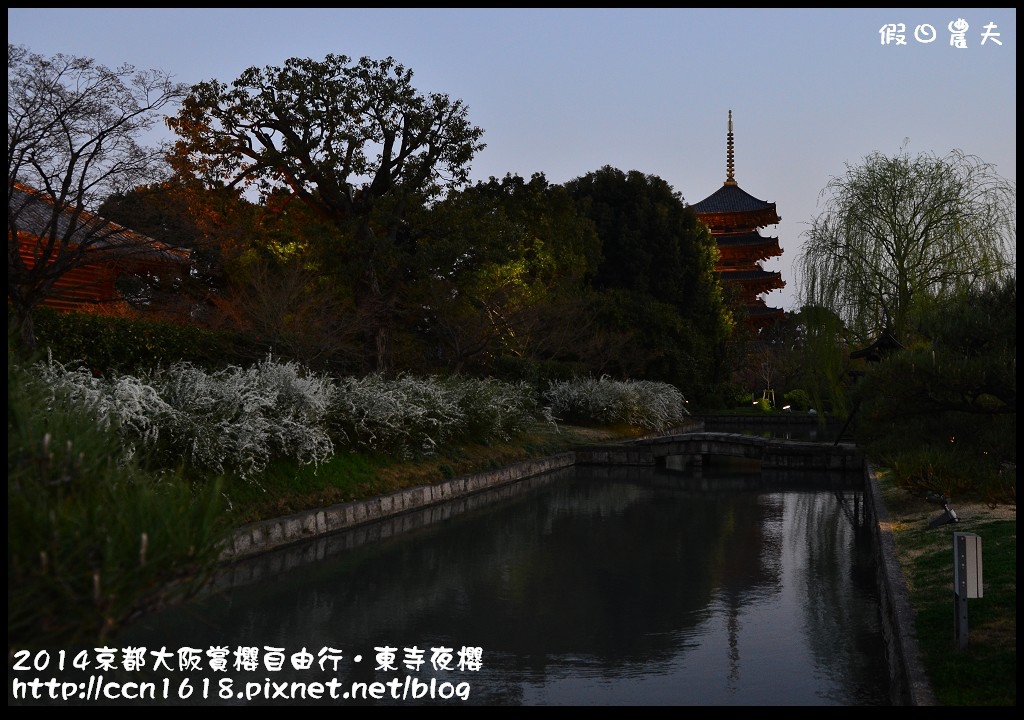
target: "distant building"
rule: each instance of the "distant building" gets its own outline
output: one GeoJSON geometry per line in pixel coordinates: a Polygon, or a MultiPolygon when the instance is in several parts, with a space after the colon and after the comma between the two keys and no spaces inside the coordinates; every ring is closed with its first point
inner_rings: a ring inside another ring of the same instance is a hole
{"type": "Polygon", "coordinates": [[[9,257],[9,284],[13,273],[32,275],[37,285],[49,285],[42,306],[63,310],[83,310],[126,300],[117,287],[118,278],[131,275],[140,276],[181,277],[188,274],[191,263],[189,251],[160,242],[79,208],[58,206],[50,195],[15,181],[9,188],[9,251],[16,242],[23,270],[15,269],[9,257]],[[45,272],[36,272],[39,263],[44,263],[45,272]]]}
{"type": "Polygon", "coordinates": [[[698,216],[709,228],[718,245],[720,256],[716,269],[727,293],[733,297],[747,324],[756,331],[783,317],[785,310],[767,306],[763,294],[786,287],[780,273],[763,270],[762,261],[782,255],[777,237],[767,237],[760,234],[759,229],[781,222],[775,204],[755,198],[740,188],[734,176],[734,146],[732,117],[730,109],[728,123],[727,146],[727,177],[722,187],[710,196],[692,206],[698,216]]]}

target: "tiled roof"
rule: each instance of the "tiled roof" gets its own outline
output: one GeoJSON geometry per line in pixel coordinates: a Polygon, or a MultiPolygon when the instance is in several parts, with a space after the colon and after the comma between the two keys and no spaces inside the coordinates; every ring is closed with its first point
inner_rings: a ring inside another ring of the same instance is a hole
{"type": "Polygon", "coordinates": [[[714,237],[719,246],[738,247],[751,246],[755,247],[767,244],[777,244],[779,238],[762,236],[757,231],[734,234],[719,234],[714,237]]]}
{"type": "Polygon", "coordinates": [[[775,212],[775,204],[759,200],[741,189],[738,185],[726,183],[717,191],[703,200],[691,206],[697,214],[708,213],[728,213],[762,211],[769,210],[775,212]]]}
{"type": "Polygon", "coordinates": [[[760,304],[743,306],[742,310],[748,316],[757,318],[766,317],[782,316],[785,312],[784,309],[767,306],[763,302],[760,304]]]}
{"type": "MultiPolygon", "coordinates": [[[[56,222],[57,226],[56,237],[61,240],[70,232],[68,239],[72,242],[87,242],[94,248],[109,250],[109,254],[128,256],[139,259],[156,260],[178,264],[189,263],[189,250],[174,247],[141,234],[86,211],[81,211],[76,228],[71,227],[71,211],[66,211],[57,215],[56,222]]],[[[54,222],[54,204],[49,195],[15,182],[9,203],[9,219],[13,218],[16,229],[21,233],[38,236],[49,236],[54,222]]]]}
{"type": "Polygon", "coordinates": [[[726,268],[718,271],[721,275],[726,276],[730,280],[743,280],[758,279],[781,278],[781,273],[774,271],[769,271],[761,269],[749,270],[750,269],[740,270],[730,270],[726,268]]]}

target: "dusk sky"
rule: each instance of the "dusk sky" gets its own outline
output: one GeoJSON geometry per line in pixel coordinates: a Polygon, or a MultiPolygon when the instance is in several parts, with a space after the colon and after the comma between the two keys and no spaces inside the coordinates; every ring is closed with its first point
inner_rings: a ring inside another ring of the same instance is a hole
{"type": "Polygon", "coordinates": [[[390,56],[413,71],[413,85],[420,93],[441,92],[468,105],[470,122],[482,128],[487,147],[472,162],[471,180],[541,173],[559,184],[606,166],[662,177],[691,205],[715,192],[726,178],[727,116],[733,111],[736,181],[749,194],[777,205],[781,224],[762,229],[762,234],[779,237],[784,256],[765,263],[766,269],[780,271],[788,287],[765,296],[768,305],[797,311],[798,280],[791,269],[827,181],[876,151],[892,157],[906,141],[908,152],[945,155],[955,148],[993,164],[1001,176],[1016,182],[1016,9],[1003,8],[728,9],[197,9],[8,8],[8,41],[43,55],[62,54],[90,57],[105,65],[165,70],[186,84],[214,79],[230,84],[247,67],[280,66],[290,57],[322,59],[327,53],[381,59],[390,56]]]}

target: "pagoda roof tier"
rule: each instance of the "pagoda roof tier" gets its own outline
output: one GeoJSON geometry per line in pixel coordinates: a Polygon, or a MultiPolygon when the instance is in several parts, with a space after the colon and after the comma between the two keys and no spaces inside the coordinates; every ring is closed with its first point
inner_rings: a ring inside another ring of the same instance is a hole
{"type": "Polygon", "coordinates": [[[740,188],[735,182],[726,181],[720,189],[703,200],[690,207],[713,229],[718,226],[720,217],[722,226],[755,228],[779,223],[781,219],[776,212],[776,205],[756,198],[740,188]]]}
{"type": "Polygon", "coordinates": [[[743,306],[743,311],[748,315],[761,317],[781,315],[786,311],[780,308],[769,307],[762,299],[755,303],[743,306]]]}
{"type": "Polygon", "coordinates": [[[733,264],[739,262],[752,262],[780,256],[782,252],[777,237],[765,237],[755,232],[732,235],[714,235],[720,252],[719,263],[723,265],[733,264]]]}
{"type": "Polygon", "coordinates": [[[720,280],[723,284],[742,289],[742,295],[748,298],[748,302],[758,295],[785,288],[786,284],[781,278],[781,274],[777,272],[771,272],[760,270],[752,270],[730,271],[726,270],[718,272],[720,280]]]}
{"type": "Polygon", "coordinates": [[[742,308],[743,315],[743,319],[748,326],[757,329],[768,327],[774,321],[785,317],[785,311],[781,308],[769,307],[763,304],[760,305],[747,305],[742,308]]]}
{"type": "Polygon", "coordinates": [[[715,235],[715,239],[720,247],[755,247],[765,245],[778,247],[778,237],[770,237],[764,236],[754,230],[749,232],[741,232],[728,234],[724,233],[715,235]]]}
{"type": "Polygon", "coordinates": [[[725,270],[719,271],[722,276],[722,280],[731,281],[747,281],[771,279],[778,279],[784,288],[784,283],[781,279],[781,272],[768,271],[761,269],[746,269],[744,270],[725,270]]]}

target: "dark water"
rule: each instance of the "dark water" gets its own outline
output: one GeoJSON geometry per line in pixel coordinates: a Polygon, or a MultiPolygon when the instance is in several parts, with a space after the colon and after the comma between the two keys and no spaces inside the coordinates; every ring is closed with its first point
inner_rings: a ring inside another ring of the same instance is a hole
{"type": "Polygon", "coordinates": [[[178,672],[176,655],[170,663],[171,698],[159,704],[285,704],[268,682],[325,683],[336,677],[338,698],[305,699],[305,704],[680,705],[887,705],[889,688],[868,534],[863,531],[860,477],[837,476],[823,489],[812,489],[806,474],[788,477],[705,468],[700,477],[656,469],[569,468],[523,484],[523,493],[433,525],[331,554],[318,548],[319,560],[202,599],[186,607],[151,617],[125,633],[119,644],[176,650],[191,646],[205,653],[201,672],[178,672]],[[240,647],[279,648],[286,657],[306,649],[314,659],[310,669],[235,670],[233,655],[225,672],[207,668],[207,649],[240,647]],[[385,696],[376,701],[344,696],[353,682],[384,683],[396,678],[396,687],[378,686],[385,696]],[[451,669],[431,669],[433,648],[451,649],[451,669]],[[394,671],[376,671],[379,648],[394,648],[394,671]],[[477,647],[479,666],[458,669],[459,650],[477,647]],[[175,689],[184,677],[196,691],[184,701],[175,689]],[[321,650],[342,659],[319,668],[321,650]],[[418,670],[407,668],[419,649],[425,662],[418,670]],[[204,678],[209,684],[208,699],[199,697],[204,678]]]}

